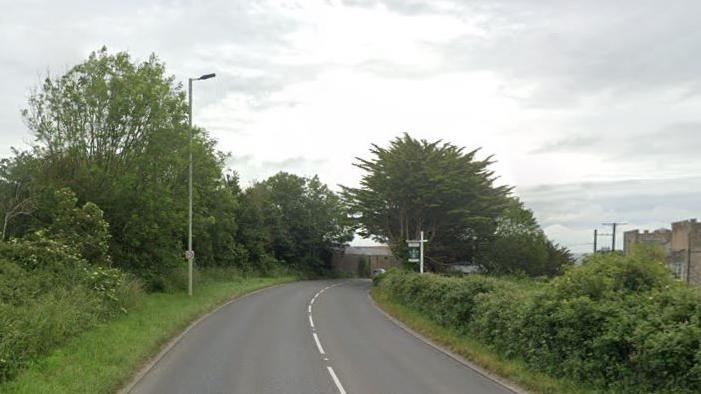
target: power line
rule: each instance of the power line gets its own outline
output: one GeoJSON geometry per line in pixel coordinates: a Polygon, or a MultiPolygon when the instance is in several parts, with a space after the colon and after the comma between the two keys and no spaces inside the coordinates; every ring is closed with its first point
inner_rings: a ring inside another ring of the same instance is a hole
{"type": "Polygon", "coordinates": [[[626,222],[608,222],[606,223],[602,223],[602,225],[608,225],[612,226],[612,232],[611,234],[612,238],[611,251],[615,253],[616,230],[618,225],[624,225],[628,223],[626,222]]]}

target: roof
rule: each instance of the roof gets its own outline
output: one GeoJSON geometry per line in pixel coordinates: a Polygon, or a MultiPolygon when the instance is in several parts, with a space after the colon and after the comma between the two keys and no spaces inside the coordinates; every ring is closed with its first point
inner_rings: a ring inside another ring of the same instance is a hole
{"type": "Polygon", "coordinates": [[[392,254],[391,249],[385,245],[379,246],[350,246],[345,248],[344,253],[347,255],[354,255],[377,256],[391,256],[392,254]]]}

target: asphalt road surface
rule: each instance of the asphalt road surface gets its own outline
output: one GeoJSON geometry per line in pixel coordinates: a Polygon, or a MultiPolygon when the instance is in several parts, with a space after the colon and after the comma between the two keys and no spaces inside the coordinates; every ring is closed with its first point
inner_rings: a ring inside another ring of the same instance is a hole
{"type": "Polygon", "coordinates": [[[368,280],[310,281],[293,283],[265,290],[225,306],[193,328],[138,382],[131,393],[242,393],[246,394],[285,393],[313,394],[318,393],[378,394],[445,393],[511,393],[511,391],[463,365],[414,337],[390,321],[372,305],[367,295],[371,284],[368,280]]]}

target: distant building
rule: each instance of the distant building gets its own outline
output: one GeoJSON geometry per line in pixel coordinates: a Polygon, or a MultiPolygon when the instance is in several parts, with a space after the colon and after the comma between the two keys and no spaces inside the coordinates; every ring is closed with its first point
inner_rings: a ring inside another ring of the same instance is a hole
{"type": "Polygon", "coordinates": [[[623,250],[626,255],[630,253],[631,246],[634,244],[641,244],[661,246],[669,256],[671,250],[672,230],[661,228],[654,231],[650,231],[646,230],[642,232],[636,229],[624,232],[624,241],[623,250]]]}
{"type": "Polygon", "coordinates": [[[364,262],[368,262],[370,274],[374,270],[380,268],[387,269],[393,267],[397,267],[401,265],[401,261],[393,255],[390,248],[384,244],[380,246],[350,246],[336,251],[333,256],[332,261],[332,265],[337,271],[346,273],[355,274],[359,274],[359,268],[364,262]]]}
{"type": "Polygon", "coordinates": [[[677,278],[687,283],[701,285],[701,224],[695,218],[672,223],[672,229],[659,229],[651,232],[634,230],[624,232],[624,254],[630,254],[633,244],[659,245],[663,248],[667,257],[667,265],[677,278]]]}

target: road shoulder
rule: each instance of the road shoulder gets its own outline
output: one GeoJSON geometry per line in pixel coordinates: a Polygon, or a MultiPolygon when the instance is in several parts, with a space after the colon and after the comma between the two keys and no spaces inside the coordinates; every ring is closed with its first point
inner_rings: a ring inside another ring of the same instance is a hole
{"type": "Polygon", "coordinates": [[[384,316],[394,324],[421,341],[458,362],[466,367],[471,369],[488,379],[510,391],[517,394],[525,394],[529,392],[514,383],[486,369],[472,361],[450,350],[435,340],[428,337],[429,333],[421,333],[410,327],[404,322],[391,314],[387,305],[388,301],[376,300],[377,295],[372,290],[368,293],[368,297],[372,305],[384,316]]]}

